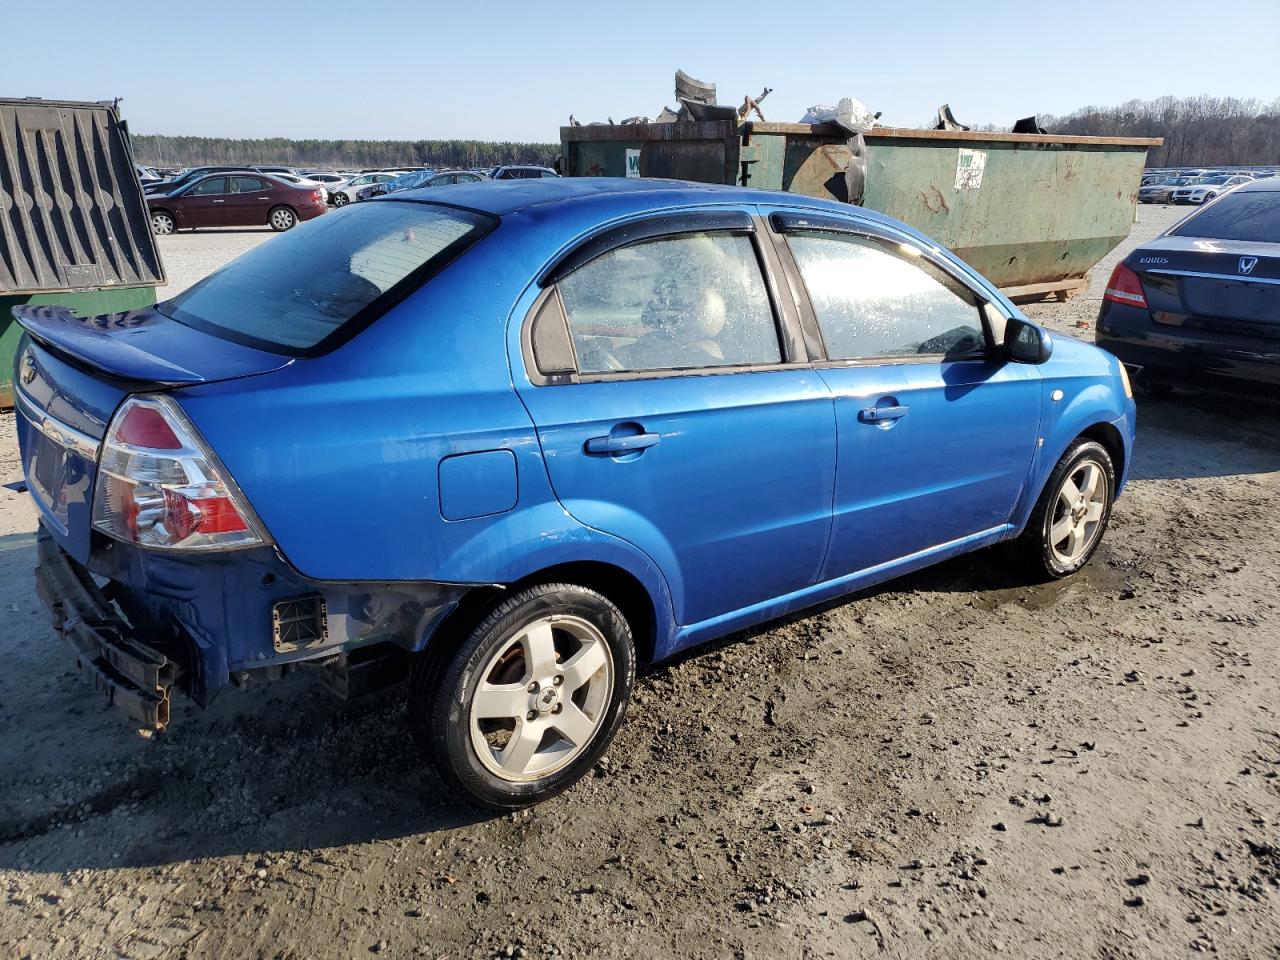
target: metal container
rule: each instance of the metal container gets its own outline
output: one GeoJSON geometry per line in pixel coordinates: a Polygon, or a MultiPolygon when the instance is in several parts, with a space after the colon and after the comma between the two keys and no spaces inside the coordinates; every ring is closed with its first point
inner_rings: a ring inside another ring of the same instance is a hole
{"type": "Polygon", "coordinates": [[[0,99],[0,405],[12,405],[12,374],[14,354],[20,334],[10,308],[26,303],[63,304],[82,316],[127,310],[155,303],[155,287],[166,280],[155,243],[126,128],[113,102],[84,103],[33,99],[0,99]]]}
{"type": "MultiPolygon", "coordinates": [[[[862,205],[896,218],[941,242],[1013,297],[1025,299],[1055,294],[1063,298],[1086,284],[1085,273],[1126,237],[1136,215],[1137,193],[1148,150],[1161,140],[875,128],[866,135],[867,171],[862,205]]],[[[714,183],[731,183],[846,201],[845,170],[851,157],[847,133],[836,125],[705,122],[561,127],[561,170],[567,175],[664,177],[714,183]]]]}

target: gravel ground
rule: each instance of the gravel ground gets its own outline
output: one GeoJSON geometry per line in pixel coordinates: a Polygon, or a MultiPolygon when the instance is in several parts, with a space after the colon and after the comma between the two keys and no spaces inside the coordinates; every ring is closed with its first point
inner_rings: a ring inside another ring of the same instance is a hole
{"type": "MultiPolygon", "coordinates": [[[[647,674],[610,757],[568,794],[521,814],[490,818],[449,800],[415,753],[403,725],[403,695],[338,705],[304,676],[223,694],[208,712],[179,704],[171,733],[151,743],[132,738],[73,671],[32,594],[34,512],[26,496],[0,488],[0,611],[6,669],[0,673],[0,955],[18,957],[683,957],[1169,957],[1200,952],[1235,958],[1275,956],[1280,937],[1280,671],[1276,590],[1280,561],[1274,506],[1280,491],[1277,408],[1184,393],[1142,405],[1133,479],[1101,551],[1081,574],[1056,586],[1020,586],[992,556],[974,555],[703,650],[647,674]]],[[[1089,297],[1027,309],[1054,328],[1088,337],[1105,265],[1089,297]]],[[[194,249],[209,257],[260,240],[258,233],[167,237],[163,247],[171,271],[194,249]]],[[[0,437],[3,482],[20,479],[9,418],[0,437]]],[[[1133,239],[1149,236],[1177,214],[1144,206],[1133,239]]]]}

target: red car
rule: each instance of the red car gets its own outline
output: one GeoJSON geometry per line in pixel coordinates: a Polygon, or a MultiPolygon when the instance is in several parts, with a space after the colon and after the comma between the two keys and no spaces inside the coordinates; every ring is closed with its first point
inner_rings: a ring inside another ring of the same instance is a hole
{"type": "Polygon", "coordinates": [[[276,231],[288,230],[299,222],[311,219],[325,212],[327,208],[324,188],[313,185],[296,185],[271,175],[247,171],[242,173],[217,173],[198,178],[168,194],[155,194],[147,197],[153,230],[156,235],[166,235],[185,228],[270,225],[276,231]]]}

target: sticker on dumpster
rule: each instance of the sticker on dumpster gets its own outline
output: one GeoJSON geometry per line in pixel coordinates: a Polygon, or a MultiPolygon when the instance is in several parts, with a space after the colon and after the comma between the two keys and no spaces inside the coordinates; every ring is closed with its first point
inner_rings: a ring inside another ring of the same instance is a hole
{"type": "Polygon", "coordinates": [[[640,171],[640,149],[626,149],[625,153],[626,167],[626,177],[631,178],[637,178],[641,176],[640,171]]]}
{"type": "Polygon", "coordinates": [[[955,186],[956,190],[977,189],[981,187],[987,155],[985,151],[960,148],[958,152],[955,186]]]}

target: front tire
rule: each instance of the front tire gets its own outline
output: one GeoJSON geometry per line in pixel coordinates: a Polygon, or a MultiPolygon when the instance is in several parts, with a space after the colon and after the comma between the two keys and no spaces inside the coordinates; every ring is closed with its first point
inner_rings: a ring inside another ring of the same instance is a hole
{"type": "Polygon", "coordinates": [[[151,215],[151,222],[153,234],[159,236],[170,235],[176,232],[176,224],[172,215],[165,211],[153,211],[151,215]]]}
{"type": "Polygon", "coordinates": [[[1095,441],[1080,438],[1066,451],[1052,472],[1022,534],[1011,544],[1014,560],[1037,581],[1060,579],[1075,573],[1087,563],[1101,541],[1110,517],[1116,486],[1114,463],[1106,448],[1095,441]]]}
{"type": "Polygon", "coordinates": [[[335,192],[332,196],[332,202],[335,207],[341,207],[351,202],[349,197],[343,192],[335,192]]]}
{"type": "Polygon", "coordinates": [[[269,213],[268,222],[272,229],[278,232],[283,232],[293,228],[298,222],[297,216],[291,207],[279,206],[272,209],[269,213]]]}
{"type": "Polygon", "coordinates": [[[520,808],[546,799],[568,788],[590,770],[611,742],[625,714],[635,677],[635,651],[630,625],[617,607],[600,593],[574,584],[556,583],[528,587],[494,607],[437,669],[432,669],[428,653],[414,666],[410,694],[410,726],[445,782],[480,806],[503,810],[520,808]]]}

